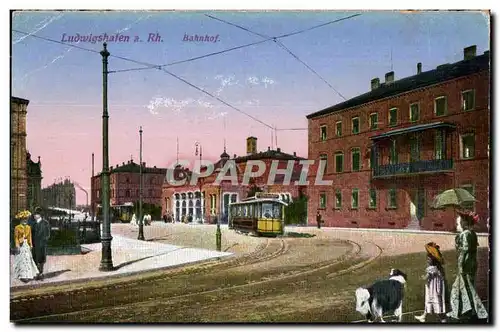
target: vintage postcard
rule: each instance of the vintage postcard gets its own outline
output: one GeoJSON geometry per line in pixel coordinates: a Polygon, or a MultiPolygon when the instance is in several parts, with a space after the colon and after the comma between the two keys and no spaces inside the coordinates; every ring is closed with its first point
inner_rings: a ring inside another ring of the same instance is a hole
{"type": "Polygon", "coordinates": [[[127,11],[12,10],[11,14],[10,171],[10,321],[17,324],[49,323],[370,323],[415,324],[491,323],[490,212],[491,69],[490,11],[127,11]]]}

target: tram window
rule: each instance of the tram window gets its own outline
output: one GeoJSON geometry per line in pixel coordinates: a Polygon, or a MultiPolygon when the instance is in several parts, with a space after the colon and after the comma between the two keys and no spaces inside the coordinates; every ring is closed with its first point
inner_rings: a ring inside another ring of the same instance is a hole
{"type": "Polygon", "coordinates": [[[262,206],[262,217],[265,218],[269,218],[269,219],[273,218],[273,205],[270,203],[263,203],[262,206]]]}
{"type": "Polygon", "coordinates": [[[273,212],[274,218],[281,219],[281,206],[276,204],[275,206],[274,204],[274,214],[273,212]]]}
{"type": "Polygon", "coordinates": [[[248,215],[248,208],[247,206],[243,206],[243,211],[242,215],[245,217],[249,216],[248,215]]]}
{"type": "Polygon", "coordinates": [[[255,205],[255,208],[254,215],[256,218],[260,218],[261,216],[261,203],[260,205],[259,203],[255,205]]]}
{"type": "Polygon", "coordinates": [[[254,207],[254,205],[249,205],[249,207],[248,216],[252,218],[254,217],[253,213],[254,207]]]}

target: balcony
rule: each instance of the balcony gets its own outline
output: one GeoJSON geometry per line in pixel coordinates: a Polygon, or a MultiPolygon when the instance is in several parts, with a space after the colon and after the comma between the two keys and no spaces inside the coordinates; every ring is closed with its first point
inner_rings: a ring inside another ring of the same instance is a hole
{"type": "Polygon", "coordinates": [[[442,172],[453,171],[453,159],[443,159],[441,160],[422,160],[414,162],[407,163],[403,163],[384,165],[379,165],[373,168],[373,178],[381,178],[399,176],[412,175],[422,173],[437,173],[442,172]]]}

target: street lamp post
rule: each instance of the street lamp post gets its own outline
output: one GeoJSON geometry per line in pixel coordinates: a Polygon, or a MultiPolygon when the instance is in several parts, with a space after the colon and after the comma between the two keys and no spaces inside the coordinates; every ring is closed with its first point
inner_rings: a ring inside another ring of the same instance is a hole
{"type": "MultiPolygon", "coordinates": [[[[204,215],[203,206],[204,208],[203,199],[202,188],[203,184],[201,178],[199,177],[198,176],[200,195],[200,218],[198,221],[201,225],[203,222],[203,213],[204,215]]],[[[198,155],[199,153],[200,161],[200,172],[201,174],[202,162],[202,146],[200,142],[196,142],[195,145],[196,148],[195,155],[198,155]],[[198,149],[199,146],[199,151],[198,149]]]]}
{"type": "Polygon", "coordinates": [[[103,146],[102,150],[103,154],[103,167],[101,180],[102,196],[102,234],[101,238],[102,246],[102,255],[99,270],[104,271],[109,271],[113,270],[112,254],[111,249],[111,240],[112,242],[110,219],[110,187],[109,174],[108,127],[109,116],[108,111],[107,94],[108,58],[110,55],[106,48],[107,44],[103,43],[103,49],[100,53],[102,57],[103,73],[103,98],[102,131],[103,146]]]}
{"type": "Polygon", "coordinates": [[[140,155],[139,157],[140,161],[139,176],[140,174],[139,189],[139,229],[138,240],[145,240],[144,235],[144,225],[142,213],[143,195],[143,186],[142,165],[142,135],[143,131],[141,126],[139,131],[140,137],[140,155]]]}

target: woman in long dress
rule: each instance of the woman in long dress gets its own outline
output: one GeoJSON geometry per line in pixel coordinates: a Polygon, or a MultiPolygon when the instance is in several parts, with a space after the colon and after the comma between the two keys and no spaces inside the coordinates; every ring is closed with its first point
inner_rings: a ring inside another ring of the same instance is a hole
{"type": "Polygon", "coordinates": [[[475,280],[477,269],[477,253],[478,241],[476,233],[473,230],[473,225],[478,222],[479,218],[477,214],[473,212],[466,212],[460,211],[457,220],[457,231],[460,233],[455,237],[456,248],[458,259],[458,269],[456,278],[451,290],[450,300],[451,310],[446,316],[459,320],[473,318],[484,319],[488,318],[488,314],[482,302],[475,289],[475,280]]]}
{"type": "Polygon", "coordinates": [[[17,214],[15,219],[20,219],[21,223],[15,227],[14,232],[16,250],[16,254],[14,258],[14,277],[25,282],[35,278],[39,272],[32,256],[32,238],[31,227],[26,223],[31,215],[30,211],[23,211],[17,214]]]}
{"type": "Polygon", "coordinates": [[[425,309],[423,315],[414,317],[421,322],[425,322],[427,314],[437,314],[440,318],[441,322],[445,322],[446,306],[445,288],[446,286],[445,275],[443,266],[444,260],[437,244],[432,241],[424,246],[427,252],[427,262],[426,275],[422,276],[425,281],[426,279],[425,290],[425,309]]]}

